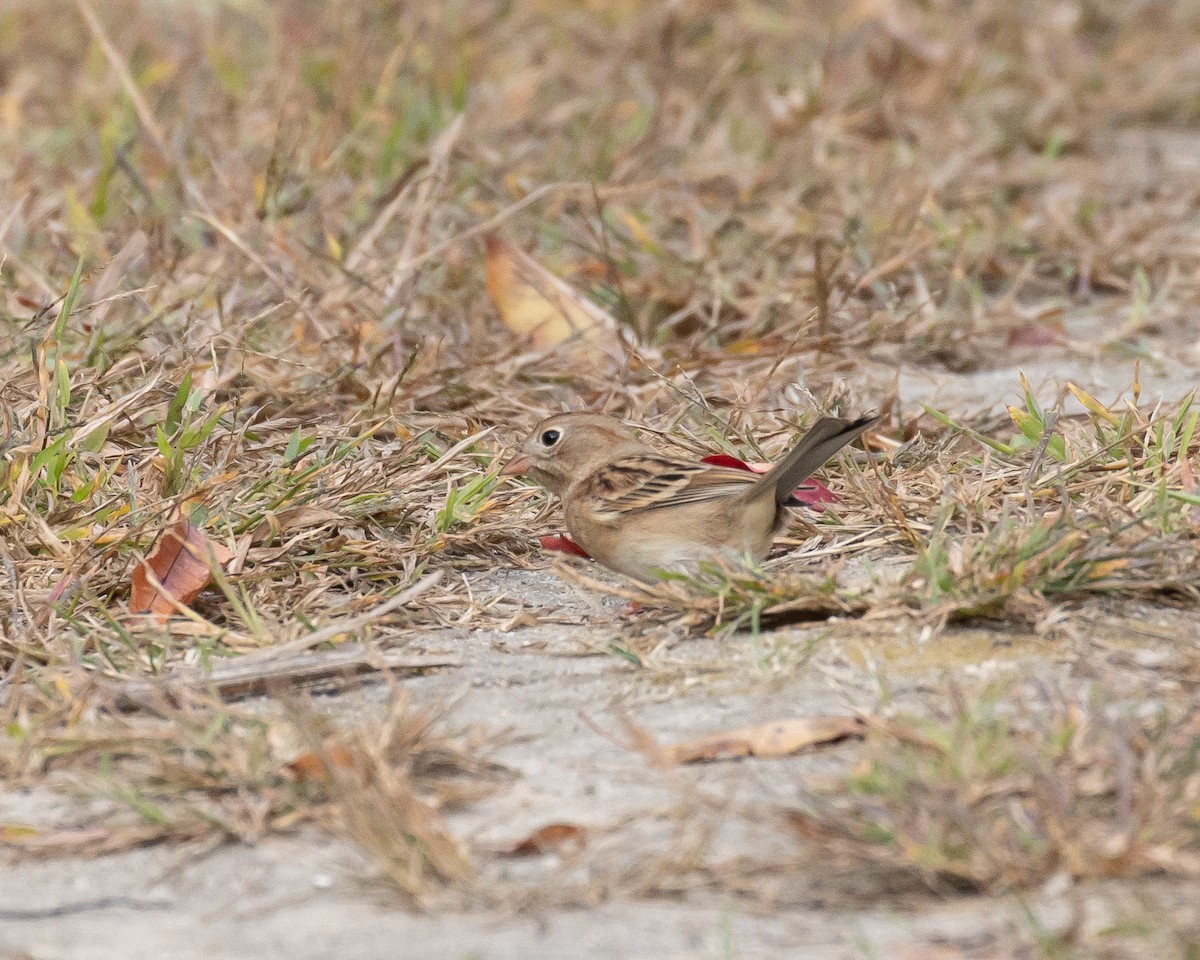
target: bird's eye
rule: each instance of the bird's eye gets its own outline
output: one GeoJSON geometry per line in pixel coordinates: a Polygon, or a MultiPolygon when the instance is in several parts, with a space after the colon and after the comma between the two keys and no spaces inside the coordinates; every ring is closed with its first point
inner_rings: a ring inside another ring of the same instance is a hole
{"type": "Polygon", "coordinates": [[[552,429],[544,431],[541,435],[540,441],[544,447],[552,447],[559,441],[561,434],[559,430],[552,429]]]}

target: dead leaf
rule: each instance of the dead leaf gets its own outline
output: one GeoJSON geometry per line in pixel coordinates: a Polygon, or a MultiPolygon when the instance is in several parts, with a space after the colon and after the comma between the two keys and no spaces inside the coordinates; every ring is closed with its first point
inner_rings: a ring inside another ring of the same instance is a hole
{"type": "Polygon", "coordinates": [[[1062,322],[1056,321],[1026,323],[1009,330],[1007,337],[1007,347],[1012,348],[1037,348],[1055,346],[1065,346],[1068,342],[1067,332],[1062,322]]]}
{"type": "Polygon", "coordinates": [[[530,256],[493,234],[485,236],[486,254],[486,287],[506,327],[519,337],[526,338],[534,349],[543,350],[562,344],[581,354],[594,358],[604,355],[620,357],[623,352],[615,318],[550,272],[530,256]]]}
{"type": "Polygon", "coordinates": [[[258,544],[276,538],[282,534],[294,531],[312,529],[345,520],[342,515],[328,509],[311,505],[302,505],[277,511],[269,511],[261,522],[255,526],[251,532],[253,543],[258,544]]]}
{"type": "MultiPolygon", "coordinates": [[[[530,611],[526,610],[522,610],[503,623],[499,628],[501,633],[507,633],[517,629],[521,629],[535,626],[540,623],[539,617],[530,611]]],[[[537,648],[544,646],[544,643],[539,643],[537,648]]]]}
{"type": "Polygon", "coordinates": [[[590,555],[569,537],[565,535],[547,535],[538,537],[542,548],[548,551],[561,552],[570,555],[589,559],[590,555]]]}
{"type": "Polygon", "coordinates": [[[354,770],[360,767],[360,762],[347,746],[340,744],[333,744],[317,753],[313,751],[302,753],[285,766],[298,781],[304,783],[317,783],[325,785],[330,784],[333,769],[354,770]]]}
{"type": "Polygon", "coordinates": [[[747,756],[764,757],[780,757],[796,753],[807,748],[833,744],[849,738],[863,738],[865,731],[864,721],[857,716],[825,715],[785,720],[708,735],[662,749],[663,758],[668,762],[686,763],[738,758],[747,756]]]}
{"type": "Polygon", "coordinates": [[[553,852],[565,852],[566,848],[574,850],[582,849],[587,844],[587,834],[584,828],[574,824],[562,822],[554,822],[541,827],[508,849],[498,852],[498,856],[513,858],[543,854],[553,852]]]}
{"type": "Polygon", "coordinates": [[[164,622],[176,609],[174,601],[187,607],[212,579],[212,565],[225,566],[233,556],[224,546],[210,540],[201,529],[186,519],[180,519],[174,526],[163,532],[151,550],[133,571],[130,606],[133,613],[150,613],[159,623],[164,622]],[[156,578],[162,589],[151,582],[150,573],[156,578]]]}

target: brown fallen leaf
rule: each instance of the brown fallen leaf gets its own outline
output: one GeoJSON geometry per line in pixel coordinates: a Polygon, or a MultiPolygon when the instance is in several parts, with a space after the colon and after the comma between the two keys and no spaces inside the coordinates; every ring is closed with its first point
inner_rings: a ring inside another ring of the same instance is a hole
{"type": "Polygon", "coordinates": [[[345,745],[335,743],[319,752],[310,751],[301,754],[285,765],[297,781],[304,783],[318,783],[324,785],[330,784],[334,768],[348,771],[356,770],[361,767],[361,760],[345,745]]]}
{"type": "Polygon", "coordinates": [[[562,851],[566,848],[581,849],[587,844],[587,833],[585,829],[575,824],[562,822],[553,822],[539,828],[509,848],[498,852],[498,856],[512,858],[522,857],[562,851]]]}
{"type": "Polygon", "coordinates": [[[196,526],[186,519],[180,519],[174,526],[164,531],[148,554],[133,570],[130,606],[133,613],[149,613],[159,622],[165,622],[176,609],[175,604],[189,605],[212,578],[212,565],[226,566],[233,554],[222,545],[212,541],[196,526]],[[158,582],[157,587],[150,579],[151,573],[158,582]]]}
{"type": "Polygon", "coordinates": [[[1069,339],[1065,327],[1061,321],[1054,320],[1045,322],[1032,322],[1023,324],[1009,330],[1006,341],[1009,348],[1037,348],[1057,346],[1065,346],[1069,339]]]}
{"type": "Polygon", "coordinates": [[[329,524],[345,520],[344,516],[325,508],[309,505],[303,505],[274,512],[269,512],[263,520],[251,530],[252,541],[256,544],[273,539],[283,534],[298,530],[313,529],[329,524]]]}
{"type": "Polygon", "coordinates": [[[539,351],[563,345],[580,354],[594,358],[606,355],[619,358],[624,352],[615,318],[547,270],[532,257],[493,234],[485,236],[486,256],[486,287],[506,327],[539,351]]]}
{"type": "Polygon", "coordinates": [[[824,715],[780,721],[707,735],[693,740],[663,748],[662,754],[665,761],[675,763],[686,763],[738,758],[747,756],[764,757],[781,757],[812,747],[828,745],[850,738],[863,738],[866,724],[858,716],[824,715]]]}

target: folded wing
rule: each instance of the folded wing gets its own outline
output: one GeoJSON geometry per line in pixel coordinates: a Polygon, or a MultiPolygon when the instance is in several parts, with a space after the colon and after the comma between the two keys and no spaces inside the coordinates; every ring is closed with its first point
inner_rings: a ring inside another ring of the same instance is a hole
{"type": "Polygon", "coordinates": [[[737,495],[745,491],[759,479],[757,475],[734,469],[687,462],[658,456],[638,456],[615,461],[598,471],[588,481],[585,493],[596,519],[615,519],[621,516],[676,506],[699,503],[737,495]]]}

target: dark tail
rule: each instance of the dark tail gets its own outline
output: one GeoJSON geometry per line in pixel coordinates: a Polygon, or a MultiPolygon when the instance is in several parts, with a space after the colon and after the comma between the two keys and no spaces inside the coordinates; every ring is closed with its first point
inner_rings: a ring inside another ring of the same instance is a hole
{"type": "Polygon", "coordinates": [[[748,496],[752,497],[765,488],[774,488],[776,502],[781,505],[791,500],[793,491],[808,477],[823,465],[837,452],[869,428],[879,419],[876,415],[851,421],[834,418],[822,418],[810,429],[791,451],[755,484],[748,496]]]}

